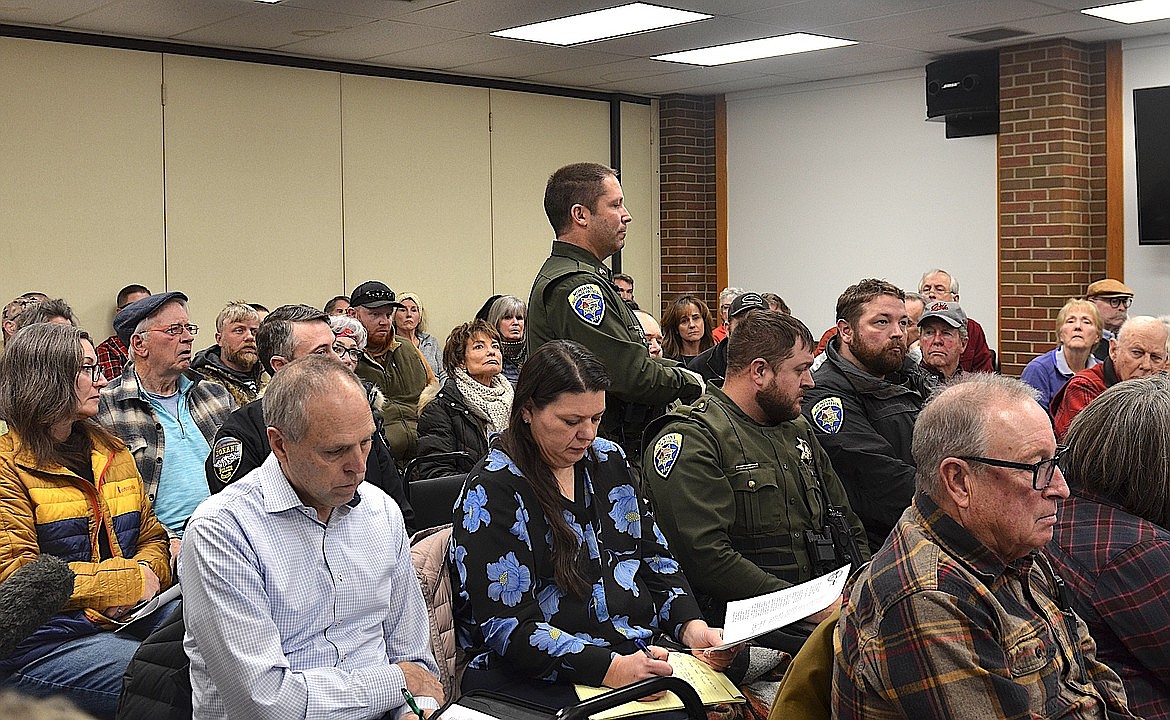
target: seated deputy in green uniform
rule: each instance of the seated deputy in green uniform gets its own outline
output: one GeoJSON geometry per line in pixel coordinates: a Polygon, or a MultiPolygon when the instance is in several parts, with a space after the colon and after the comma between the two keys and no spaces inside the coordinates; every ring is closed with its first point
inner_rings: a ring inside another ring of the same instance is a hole
{"type": "MultiPolygon", "coordinates": [[[[651,424],[643,457],[644,485],[661,528],[697,594],[706,618],[721,625],[727,602],[777,591],[851,563],[855,569],[870,556],[862,524],[850,507],[845,491],[806,419],[801,416],[801,399],[813,383],[810,370],[815,342],[802,321],[772,310],[752,310],[738,320],[728,340],[727,375],[722,389],[711,386],[694,405],[681,407],[651,424]]],[[[795,653],[818,623],[834,611],[839,600],[825,610],[757,640],[759,644],[795,653]]]]}
{"type": "Polygon", "coordinates": [[[606,409],[599,432],[604,437],[619,443],[635,463],[645,425],[674,401],[693,402],[703,391],[702,378],[673,361],[650,357],[642,326],[612,281],[613,274],[603,261],[624,247],[627,225],[633,220],[624,206],[623,192],[613,169],[592,163],[580,163],[560,168],[547,180],[544,208],[557,238],[532,287],[528,308],[528,345],[530,357],[542,344],[558,338],[579,342],[603,360],[612,383],[606,395],[606,409]]]}

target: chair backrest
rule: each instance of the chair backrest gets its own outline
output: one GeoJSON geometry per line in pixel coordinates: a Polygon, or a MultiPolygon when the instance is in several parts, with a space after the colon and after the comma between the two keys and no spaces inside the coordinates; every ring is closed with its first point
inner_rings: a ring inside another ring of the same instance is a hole
{"type": "Polygon", "coordinates": [[[449,522],[442,526],[420,531],[413,536],[411,542],[411,557],[427,609],[431,648],[440,670],[440,679],[447,700],[457,698],[461,677],[469,659],[456,642],[453,612],[453,600],[447,552],[452,532],[452,526],[449,522]]]}
{"type": "Polygon", "coordinates": [[[462,488],[466,474],[453,475],[415,480],[406,486],[411,505],[415,513],[415,526],[421,530],[451,524],[454,505],[462,488]]]}

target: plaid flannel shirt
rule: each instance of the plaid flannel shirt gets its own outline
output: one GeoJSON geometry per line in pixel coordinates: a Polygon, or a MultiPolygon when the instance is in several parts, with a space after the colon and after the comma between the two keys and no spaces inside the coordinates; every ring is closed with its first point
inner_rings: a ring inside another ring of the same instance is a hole
{"type": "MultiPolygon", "coordinates": [[[[121,376],[102,389],[97,420],[125,443],[133,456],[151,502],[155,502],[161,476],[165,443],[161,425],[140,384],[132,363],[126,366],[121,376]]],[[[198,428],[209,444],[213,443],[216,432],[237,405],[223,386],[206,380],[193,370],[184,374],[193,383],[186,389],[189,410],[198,428]]]]}
{"type": "Polygon", "coordinates": [[[837,632],[833,681],[833,716],[844,720],[898,718],[930,719],[1061,718],[1131,718],[1119,676],[1096,659],[1095,644],[1082,620],[1062,614],[1048,561],[1039,551],[1006,564],[923,494],[918,494],[870,565],[857,575],[847,588],[837,632]],[[1069,622],[1076,628],[1071,640],[1069,622]]]}
{"type": "Polygon", "coordinates": [[[105,377],[112,381],[121,376],[128,359],[128,350],[126,346],[116,335],[112,335],[95,347],[96,357],[105,377]]]}
{"type": "Polygon", "coordinates": [[[1148,720],[1170,718],[1170,643],[1165,632],[1170,625],[1170,590],[1167,585],[1167,570],[1170,566],[1170,531],[1134,515],[1104,497],[1077,488],[1061,505],[1060,519],[1048,550],[1057,569],[1068,583],[1076,613],[1084,618],[1098,646],[1098,657],[1121,675],[1133,713],[1148,720]]]}

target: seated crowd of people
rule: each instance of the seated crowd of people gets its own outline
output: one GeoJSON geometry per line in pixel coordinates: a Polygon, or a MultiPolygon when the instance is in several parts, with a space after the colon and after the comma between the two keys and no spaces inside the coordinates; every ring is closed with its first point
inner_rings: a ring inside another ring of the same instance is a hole
{"type": "Polygon", "coordinates": [[[818,339],[778,295],[728,288],[718,296],[719,326],[699,295],[672,298],[659,319],[636,305],[634,278],[600,266],[615,247],[598,234],[629,222],[613,171],[583,165],[564,168],[549,180],[545,206],[558,239],[529,300],[493,295],[443,339],[430,334],[422,298],[371,279],[317,307],[230,302],[216,316],[213,342],[198,351],[186,293],[130,285],[117,294],[113,334],[101,342],[81,327],[67,301],[30,292],[4,307],[0,405],[0,687],[31,696],[63,696],[97,718],[147,717],[127,699],[135,672],[174,674],[147,651],[178,661],[180,711],[198,718],[427,717],[459,691],[486,690],[554,710],[578,703],[575,684],[616,688],[672,672],[671,653],[686,652],[732,679],[747,701],[708,709],[717,718],[1170,718],[1170,387],[1167,320],[1127,314],[1134,292],[1116,279],[1095,282],[1056,314],[1056,347],[1029,362],[1020,380],[1001,374],[981,326],[961,308],[955,276],[934,268],[911,293],[881,279],[862,279],[840,293],[833,326],[818,339]],[[847,565],[852,571],[841,597],[800,621],[728,649],[721,640],[728,603],[792,587],[847,565]],[[411,506],[414,483],[453,476],[461,484],[440,546],[451,584],[448,604],[428,608],[412,558],[412,538],[433,534],[411,506]],[[435,624],[445,613],[460,651],[446,654],[435,624]],[[673,382],[643,402],[629,387],[673,382]],[[179,619],[181,639],[155,643],[179,619]],[[161,606],[139,619],[138,607],[158,597],[161,606]],[[160,595],[181,581],[181,598],[160,595]]]}

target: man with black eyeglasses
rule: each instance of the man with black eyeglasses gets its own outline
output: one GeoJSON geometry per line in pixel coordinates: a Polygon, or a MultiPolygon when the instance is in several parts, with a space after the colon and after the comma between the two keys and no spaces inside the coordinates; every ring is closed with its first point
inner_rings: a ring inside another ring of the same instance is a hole
{"type": "Polygon", "coordinates": [[[120,376],[103,389],[97,420],[124,441],[133,455],[158,518],[174,538],[180,537],[191,512],[208,494],[206,485],[198,479],[215,433],[236,405],[227,390],[190,370],[193,340],[200,328],[190,323],[186,295],[178,291],[155,294],[128,304],[114,318],[114,329],[129,351],[129,360],[120,376]]]}
{"type": "MultiPolygon", "coordinates": [[[[273,377],[294,360],[316,354],[342,363],[339,351],[345,348],[336,340],[327,315],[321,311],[305,305],[284,305],[270,312],[260,324],[256,336],[257,351],[260,362],[273,377]]],[[[204,467],[208,487],[211,493],[217,493],[261,465],[271,452],[261,398],[248,403],[230,415],[216,434],[204,467]]],[[[390,496],[401,509],[408,532],[414,531],[414,514],[406,495],[403,481],[382,433],[382,417],[380,412],[373,412],[376,430],[366,463],[365,480],[390,496]]]]}
{"type": "Polygon", "coordinates": [[[1051,540],[1060,503],[1070,492],[1058,465],[1060,453],[1048,417],[1036,401],[1036,391],[1014,378],[976,372],[965,376],[929,401],[918,416],[913,439],[916,490],[914,500],[869,564],[846,585],[837,632],[832,695],[833,717],[848,720],[863,718],[1132,718],[1119,676],[1096,658],[1096,646],[1083,621],[1075,615],[1063,583],[1040,550],[1051,540]]]}
{"type": "Polygon", "coordinates": [[[1091,283],[1086,290],[1085,298],[1096,306],[1101,317],[1103,329],[1102,336],[1092,354],[1103,362],[1109,355],[1110,340],[1114,339],[1127,318],[1127,312],[1133,301],[1134,293],[1130,288],[1118,280],[1107,278],[1091,283]]]}

